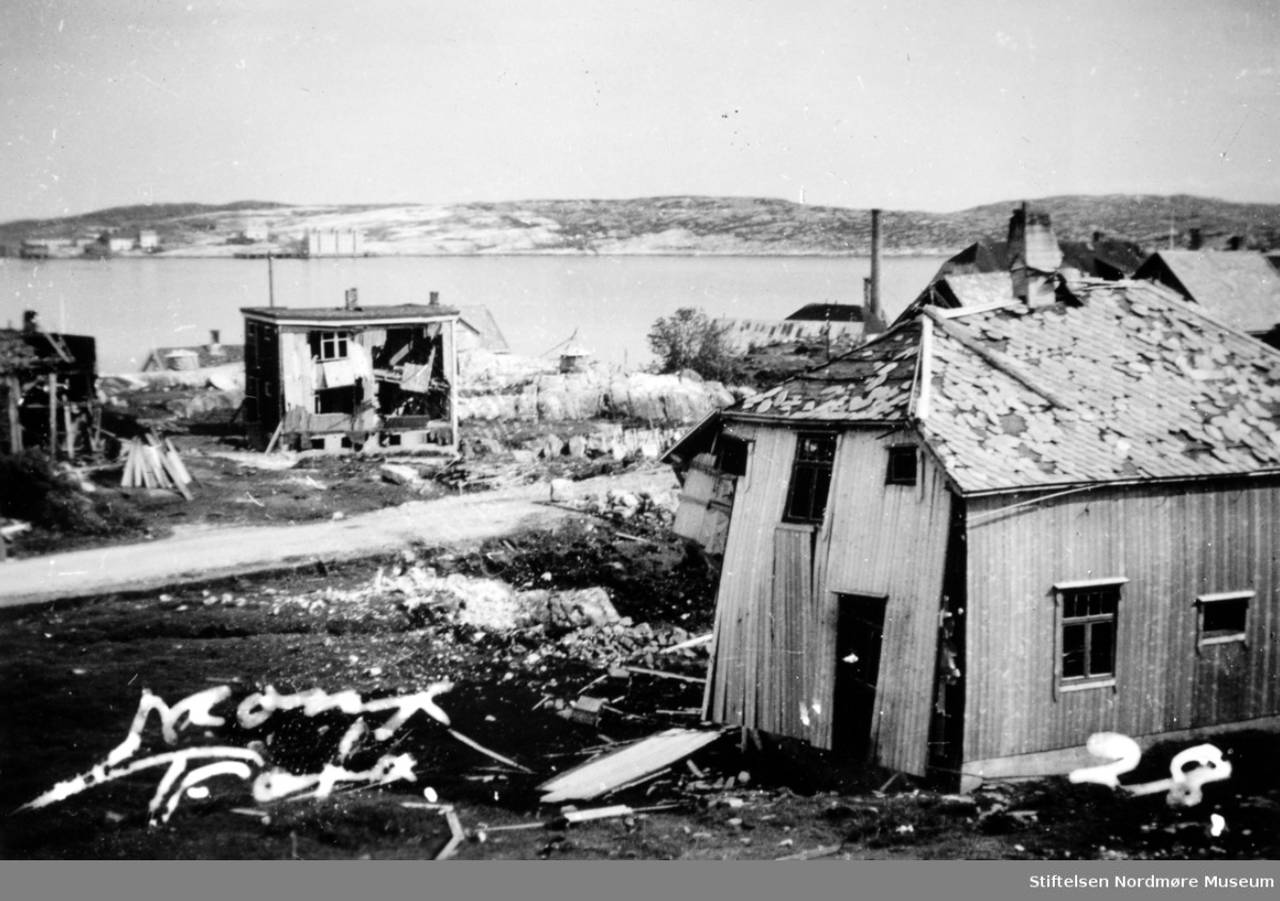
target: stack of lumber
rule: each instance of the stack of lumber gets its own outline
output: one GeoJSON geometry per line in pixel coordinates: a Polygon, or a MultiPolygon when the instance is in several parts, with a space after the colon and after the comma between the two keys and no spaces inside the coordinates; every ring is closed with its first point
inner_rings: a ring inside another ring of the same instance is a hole
{"type": "Polygon", "coordinates": [[[132,439],[128,446],[126,459],[121,482],[122,487],[143,487],[177,490],[187,501],[193,498],[188,486],[192,478],[171,441],[159,439],[149,431],[144,437],[132,439]]]}

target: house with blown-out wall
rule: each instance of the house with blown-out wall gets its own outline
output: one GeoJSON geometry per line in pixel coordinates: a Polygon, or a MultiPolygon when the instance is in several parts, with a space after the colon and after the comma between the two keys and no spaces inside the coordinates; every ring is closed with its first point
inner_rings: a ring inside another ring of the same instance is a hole
{"type": "Polygon", "coordinates": [[[1007,276],[1002,299],[950,309],[918,304],[884,334],[827,364],[707,418],[667,453],[684,482],[676,529],[722,557],[704,714],[711,720],[783,735],[912,774],[948,776],[968,788],[981,779],[1063,773],[1090,760],[1082,746],[1095,731],[1121,731],[1147,746],[1159,739],[1190,739],[1205,730],[1280,723],[1280,353],[1218,321],[1164,286],[1144,281],[1109,281],[1025,269],[1007,276]]]}
{"type": "Polygon", "coordinates": [[[430,303],[360,307],[355,289],[349,289],[342,308],[242,308],[245,324],[245,388],[244,417],[250,442],[259,447],[276,445],[329,451],[393,447],[456,450],[458,440],[456,310],[441,305],[434,291],[430,303]]]}

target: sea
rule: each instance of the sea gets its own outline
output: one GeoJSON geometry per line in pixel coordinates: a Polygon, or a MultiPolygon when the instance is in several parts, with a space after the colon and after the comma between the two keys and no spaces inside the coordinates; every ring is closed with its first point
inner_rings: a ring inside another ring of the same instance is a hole
{"type": "MultiPolygon", "coordinates": [[[[781,319],[808,303],[862,303],[864,281],[871,271],[868,257],[790,256],[594,256],[589,255],[385,257],[267,260],[190,258],[119,258],[103,260],[27,260],[0,257],[0,324],[20,328],[24,311],[34,309],[44,330],[96,337],[100,373],[137,372],[153,348],[207,343],[216,329],[225,345],[243,342],[243,306],[341,307],[346,289],[356,288],[361,306],[427,302],[433,290],[445,306],[487,306],[515,354],[552,357],[571,339],[592,352],[595,361],[610,367],[637,370],[653,362],[646,337],[655,321],[688,306],[714,317],[781,319]]],[[[924,288],[945,258],[937,256],[890,256],[881,260],[881,297],[887,316],[895,316],[924,288]]]]}

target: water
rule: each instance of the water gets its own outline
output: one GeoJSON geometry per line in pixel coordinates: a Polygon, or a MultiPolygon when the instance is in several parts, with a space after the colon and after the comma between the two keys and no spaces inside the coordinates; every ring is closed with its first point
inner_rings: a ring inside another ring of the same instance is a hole
{"type": "MultiPolygon", "coordinates": [[[[284,307],[341,306],[345,288],[358,287],[361,305],[427,302],[430,291],[438,291],[443,305],[488,305],[514,353],[535,356],[550,352],[573,334],[604,363],[635,368],[652,361],[646,338],[653,321],[682,307],[697,307],[714,317],[783,318],[804,303],[860,303],[870,260],[859,257],[696,257],[458,256],[274,261],[275,305],[284,307]]],[[[138,371],[152,347],[203,344],[215,328],[227,344],[244,340],[240,307],[269,305],[268,267],[265,260],[205,259],[28,260],[0,259],[0,325],[20,326],[24,309],[36,310],[45,329],[97,337],[100,372],[138,371]]],[[[941,263],[941,256],[887,257],[882,264],[882,295],[887,315],[894,316],[921,291],[941,263]]]]}

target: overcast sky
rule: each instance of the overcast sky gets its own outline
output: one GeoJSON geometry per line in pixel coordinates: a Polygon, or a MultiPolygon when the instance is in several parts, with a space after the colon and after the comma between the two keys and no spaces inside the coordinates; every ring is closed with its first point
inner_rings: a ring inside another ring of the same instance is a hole
{"type": "Polygon", "coordinates": [[[1190,193],[1236,200],[1280,201],[1280,3],[1275,0],[887,0],[308,0],[6,0],[0,22],[0,91],[6,124],[0,135],[0,220],[55,216],[132,203],[257,199],[293,203],[434,202],[700,194],[759,195],[841,206],[948,211],[989,202],[1062,193],[1190,193]]]}

